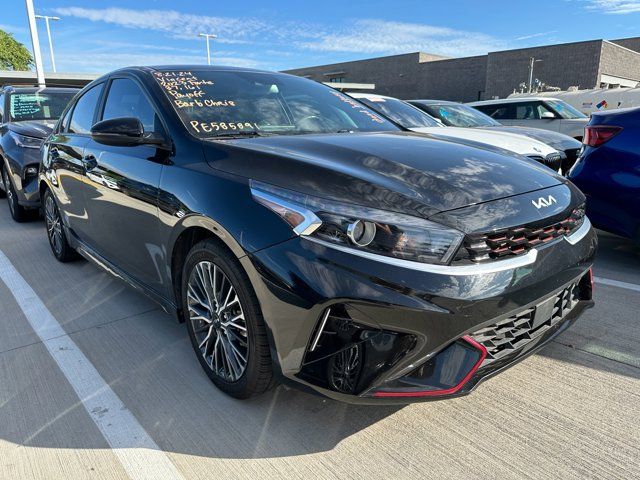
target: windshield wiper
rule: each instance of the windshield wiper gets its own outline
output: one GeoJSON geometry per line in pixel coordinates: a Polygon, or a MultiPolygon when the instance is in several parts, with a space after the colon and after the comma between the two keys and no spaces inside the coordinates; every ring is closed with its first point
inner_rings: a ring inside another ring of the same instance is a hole
{"type": "Polygon", "coordinates": [[[234,131],[232,132],[227,132],[218,134],[207,138],[212,139],[220,138],[239,137],[255,137],[266,136],[262,133],[257,131],[234,131]]]}

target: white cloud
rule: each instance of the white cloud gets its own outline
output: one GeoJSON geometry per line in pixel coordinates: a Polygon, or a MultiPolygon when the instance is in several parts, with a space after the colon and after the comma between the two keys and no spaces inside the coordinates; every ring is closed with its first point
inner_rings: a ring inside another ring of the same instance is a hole
{"type": "Polygon", "coordinates": [[[304,50],[311,50],[319,52],[343,52],[369,54],[385,54],[404,53],[419,50],[449,56],[460,56],[481,54],[506,48],[505,43],[490,35],[429,25],[388,21],[377,19],[366,19],[342,22],[342,24],[326,26],[303,22],[265,22],[259,19],[194,15],[171,10],[139,10],[119,8],[102,8],[64,7],[54,9],[59,15],[84,19],[94,22],[103,22],[129,28],[152,30],[162,32],[174,37],[195,39],[198,33],[214,33],[218,36],[215,43],[230,44],[257,43],[271,47],[293,45],[304,50]]]}
{"type": "Polygon", "coordinates": [[[24,27],[6,24],[0,24],[0,30],[3,30],[8,33],[17,34],[25,34],[29,33],[29,32],[28,28],[24,27]]]}
{"type": "Polygon", "coordinates": [[[557,33],[557,29],[552,31],[543,32],[517,37],[516,39],[517,41],[521,41],[536,38],[541,37],[555,33],[557,33]]]}
{"type": "Polygon", "coordinates": [[[100,9],[77,7],[63,7],[53,9],[58,14],[62,16],[80,18],[96,22],[104,22],[130,28],[145,29],[164,32],[178,38],[194,38],[200,33],[214,33],[220,36],[220,41],[228,43],[240,43],[256,35],[265,28],[265,24],[257,20],[187,14],[171,10],[141,10],[118,8],[108,8],[100,9]]]}
{"type": "Polygon", "coordinates": [[[378,54],[390,54],[420,51],[448,56],[463,56],[485,54],[489,51],[502,49],[506,47],[501,40],[486,34],[421,24],[397,22],[374,19],[364,19],[356,21],[347,27],[322,34],[320,38],[310,41],[302,41],[297,44],[306,49],[321,51],[378,54]]]}
{"type": "MultiPolygon", "coordinates": [[[[65,69],[69,71],[78,71],[98,73],[105,73],[109,71],[127,66],[140,66],[186,64],[205,64],[206,60],[204,55],[184,55],[132,53],[107,53],[85,52],[73,53],[61,52],[57,57],[58,63],[63,64],[65,69]]],[[[253,68],[257,68],[261,66],[259,61],[245,58],[222,56],[214,57],[215,64],[253,68]]]]}
{"type": "Polygon", "coordinates": [[[601,11],[607,14],[616,14],[620,15],[640,12],[640,0],[588,0],[589,4],[588,9],[601,11]]]}

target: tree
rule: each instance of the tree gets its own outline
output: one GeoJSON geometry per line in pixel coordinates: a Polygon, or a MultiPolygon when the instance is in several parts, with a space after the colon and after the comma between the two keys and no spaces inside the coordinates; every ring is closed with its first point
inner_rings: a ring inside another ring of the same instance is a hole
{"type": "Polygon", "coordinates": [[[14,39],[12,34],[6,32],[0,29],[0,70],[20,70],[22,71],[29,70],[33,63],[33,59],[28,49],[21,43],[14,39]]]}

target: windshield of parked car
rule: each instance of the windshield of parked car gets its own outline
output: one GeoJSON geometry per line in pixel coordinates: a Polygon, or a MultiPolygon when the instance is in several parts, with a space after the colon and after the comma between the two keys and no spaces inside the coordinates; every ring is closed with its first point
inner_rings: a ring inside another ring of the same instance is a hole
{"type": "Polygon", "coordinates": [[[431,115],[442,121],[446,126],[465,127],[480,127],[501,126],[501,124],[485,114],[473,108],[464,105],[450,104],[431,104],[421,107],[431,115]]]}
{"type": "Polygon", "coordinates": [[[57,120],[60,116],[67,105],[76,93],[74,92],[51,92],[41,91],[39,92],[11,93],[9,97],[9,114],[10,120],[14,122],[27,121],[57,120]]]}
{"type": "Polygon", "coordinates": [[[390,131],[399,130],[392,123],[348,96],[324,85],[307,79],[281,74],[264,72],[191,70],[187,71],[167,70],[154,72],[154,77],[169,99],[174,109],[190,133],[200,138],[241,135],[280,135],[390,131]]]}
{"type": "Polygon", "coordinates": [[[437,121],[425,113],[413,106],[403,101],[398,99],[375,96],[358,97],[359,100],[374,110],[389,118],[398,124],[406,128],[437,127],[441,126],[437,121]]]}
{"type": "Polygon", "coordinates": [[[551,100],[546,102],[564,119],[573,119],[588,118],[584,114],[570,105],[563,101],[557,100],[551,100]]]}

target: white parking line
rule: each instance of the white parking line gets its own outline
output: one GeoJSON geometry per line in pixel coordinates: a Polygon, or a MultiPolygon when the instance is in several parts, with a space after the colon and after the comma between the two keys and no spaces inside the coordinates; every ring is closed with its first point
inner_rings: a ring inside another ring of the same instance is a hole
{"type": "Polygon", "coordinates": [[[166,455],[151,438],[79,348],[63,329],[29,285],[11,263],[1,250],[0,253],[0,278],[8,287],[35,332],[39,337],[78,396],[89,416],[97,426],[130,477],[134,480],[182,479],[183,477],[166,455]]]}
{"type": "Polygon", "coordinates": [[[640,292],[640,285],[620,281],[606,278],[598,277],[594,277],[595,282],[606,285],[613,286],[626,289],[635,291],[640,292]]]}

